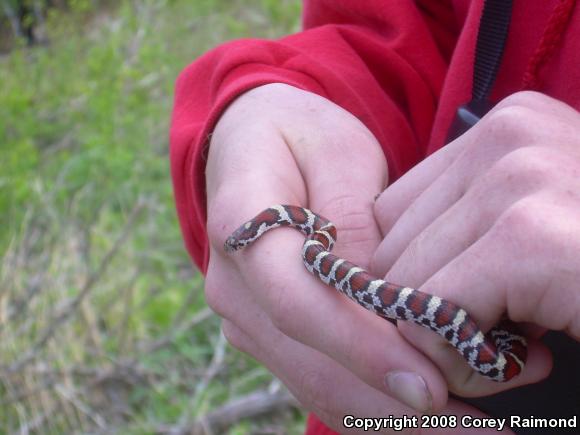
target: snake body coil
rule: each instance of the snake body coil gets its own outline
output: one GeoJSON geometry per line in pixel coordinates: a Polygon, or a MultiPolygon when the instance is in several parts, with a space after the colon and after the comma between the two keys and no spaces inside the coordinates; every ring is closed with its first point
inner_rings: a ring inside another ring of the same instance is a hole
{"type": "Polygon", "coordinates": [[[265,210],[236,230],[226,241],[224,247],[229,253],[251,244],[267,231],[282,226],[289,226],[299,230],[307,236],[302,251],[303,262],[308,270],[326,284],[332,286],[367,309],[387,319],[411,321],[435,332],[447,340],[463,357],[471,367],[485,377],[498,382],[505,382],[518,375],[523,368],[527,354],[526,340],[511,322],[504,321],[485,335],[464,309],[444,299],[407,287],[396,285],[374,277],[359,267],[331,253],[337,234],[335,226],[325,218],[301,207],[288,205],[276,205],[265,210]]]}

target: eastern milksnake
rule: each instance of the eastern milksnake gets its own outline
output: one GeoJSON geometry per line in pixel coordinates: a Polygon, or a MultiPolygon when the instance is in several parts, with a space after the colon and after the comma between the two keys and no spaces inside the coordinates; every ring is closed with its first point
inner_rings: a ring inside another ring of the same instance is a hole
{"type": "Polygon", "coordinates": [[[369,273],[353,264],[330,253],[336,240],[336,228],[329,220],[302,207],[286,205],[276,205],[265,210],[236,230],[226,241],[224,247],[227,252],[235,251],[251,244],[268,230],[282,226],[290,226],[299,230],[307,236],[302,251],[303,262],[308,270],[326,284],[334,287],[362,306],[382,317],[392,320],[408,320],[434,331],[447,340],[463,357],[472,368],[485,377],[498,382],[505,382],[518,375],[523,368],[527,354],[526,339],[518,333],[515,325],[506,320],[485,335],[464,309],[444,299],[407,287],[397,285],[373,277],[369,273]]]}

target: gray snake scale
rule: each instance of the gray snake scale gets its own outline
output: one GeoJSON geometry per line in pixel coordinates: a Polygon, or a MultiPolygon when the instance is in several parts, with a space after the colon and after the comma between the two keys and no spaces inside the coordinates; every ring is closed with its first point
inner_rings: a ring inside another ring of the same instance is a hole
{"type": "Polygon", "coordinates": [[[411,321],[435,332],[447,340],[463,357],[472,368],[486,378],[499,382],[505,382],[517,376],[524,367],[527,354],[526,340],[518,331],[513,323],[504,320],[485,335],[465,310],[451,302],[415,289],[390,283],[374,277],[360,267],[336,256],[330,252],[336,240],[337,231],[334,225],[325,218],[305,208],[288,205],[276,205],[263,211],[240,227],[226,241],[224,247],[227,252],[235,251],[251,244],[269,230],[282,226],[289,226],[299,230],[306,235],[302,256],[306,269],[326,284],[333,287],[367,309],[386,319],[411,321]]]}

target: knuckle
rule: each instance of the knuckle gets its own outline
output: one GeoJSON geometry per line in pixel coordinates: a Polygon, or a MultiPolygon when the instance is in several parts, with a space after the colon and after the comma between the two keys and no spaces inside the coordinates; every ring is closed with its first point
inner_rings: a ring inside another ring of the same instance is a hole
{"type": "Polygon", "coordinates": [[[525,107],[534,108],[541,104],[545,104],[554,100],[541,93],[534,91],[526,90],[524,91],[520,91],[510,95],[505,98],[496,105],[496,109],[502,109],[506,107],[515,106],[521,106],[525,107]]]}
{"type": "Polygon", "coordinates": [[[546,211],[544,205],[533,196],[519,200],[508,208],[498,220],[495,226],[495,233],[501,244],[508,247],[513,252],[527,255],[537,251],[541,252],[543,243],[545,238],[546,218],[546,211]]]}
{"type": "Polygon", "coordinates": [[[538,130],[538,126],[542,125],[535,110],[524,105],[516,104],[505,104],[501,107],[496,108],[484,117],[473,129],[474,135],[466,145],[457,162],[489,162],[495,160],[497,156],[504,155],[518,148],[537,143],[545,134],[538,130]]]}
{"type": "Polygon", "coordinates": [[[242,352],[248,353],[248,349],[247,340],[244,333],[236,326],[231,322],[225,320],[222,324],[222,331],[226,339],[231,346],[238,350],[242,352]]]}
{"type": "Polygon", "coordinates": [[[506,233],[516,235],[520,233],[528,234],[535,226],[535,221],[533,217],[535,205],[531,201],[527,200],[520,200],[508,208],[508,209],[500,218],[499,223],[501,227],[506,233]]]}
{"type": "Polygon", "coordinates": [[[534,120],[538,117],[535,110],[527,106],[519,104],[510,104],[495,110],[488,116],[486,122],[487,128],[482,130],[483,142],[489,142],[489,140],[500,143],[505,146],[520,146],[524,140],[530,138],[530,126],[535,125],[534,120]]]}
{"type": "Polygon", "coordinates": [[[206,302],[211,309],[219,315],[223,317],[228,317],[228,313],[230,310],[230,305],[227,296],[224,291],[227,286],[222,286],[217,278],[215,273],[208,273],[205,280],[205,285],[204,289],[206,302]]]}
{"type": "Polygon", "coordinates": [[[509,185],[515,182],[519,185],[524,184],[527,186],[539,187],[543,186],[553,178],[554,174],[554,170],[553,165],[545,149],[538,147],[526,147],[519,148],[510,152],[497,161],[491,169],[492,173],[500,179],[503,184],[509,185]]]}

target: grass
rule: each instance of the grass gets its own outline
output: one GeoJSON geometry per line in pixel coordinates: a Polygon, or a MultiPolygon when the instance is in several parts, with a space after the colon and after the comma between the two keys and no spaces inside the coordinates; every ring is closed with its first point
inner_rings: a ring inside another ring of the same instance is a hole
{"type": "MultiPolygon", "coordinates": [[[[44,47],[17,48],[0,58],[0,143],[2,159],[0,177],[0,433],[155,433],[174,424],[188,425],[231,400],[277,383],[263,367],[227,346],[221,334],[219,321],[204,305],[202,277],[193,269],[184,249],[175,214],[168,167],[168,128],[174,80],[180,70],[197,56],[221,42],[241,37],[274,37],[298,30],[299,0],[134,0],[95,10],[94,1],[75,0],[69,13],[52,12],[46,21],[50,44],[44,47]]],[[[305,417],[299,412],[286,411],[258,421],[241,421],[228,429],[229,433],[239,434],[266,430],[278,433],[299,433],[305,417]]]]}

